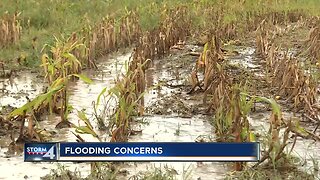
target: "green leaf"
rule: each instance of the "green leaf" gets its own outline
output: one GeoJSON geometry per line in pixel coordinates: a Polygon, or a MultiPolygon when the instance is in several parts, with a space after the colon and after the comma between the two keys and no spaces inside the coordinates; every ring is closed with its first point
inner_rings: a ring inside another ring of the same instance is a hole
{"type": "Polygon", "coordinates": [[[54,66],[50,64],[48,64],[48,71],[52,76],[54,73],[54,66]]]}
{"type": "Polygon", "coordinates": [[[81,63],[80,62],[73,54],[69,53],[64,53],[63,56],[64,57],[79,65],[81,68],[81,63]]]}
{"type": "Polygon", "coordinates": [[[96,109],[97,107],[100,103],[101,96],[105,93],[107,88],[105,87],[100,93],[97,98],[97,101],[95,107],[96,105],[96,109]]]}
{"type": "Polygon", "coordinates": [[[51,96],[61,89],[65,85],[60,85],[60,86],[50,89],[49,90],[47,93],[40,95],[35,98],[31,101],[27,103],[21,107],[16,109],[9,114],[9,118],[15,116],[19,115],[23,115],[25,111],[26,113],[28,112],[32,109],[34,108],[38,108],[43,102],[49,99],[50,99],[51,96]]]}
{"type": "Polygon", "coordinates": [[[85,121],[85,125],[86,124],[88,128],[93,129],[93,127],[90,122],[89,119],[88,119],[83,111],[78,111],[78,116],[84,123],[85,121]]]}
{"type": "Polygon", "coordinates": [[[23,115],[25,111],[27,113],[32,107],[34,103],[34,101],[33,103],[32,101],[27,103],[21,107],[16,109],[13,111],[8,115],[8,119],[10,119],[12,117],[20,115],[23,115]]]}
{"type": "Polygon", "coordinates": [[[255,99],[254,98],[250,98],[250,99],[247,103],[246,97],[248,97],[242,94],[241,95],[241,106],[240,106],[242,111],[244,112],[242,112],[244,116],[247,116],[251,109],[252,109],[253,105],[255,99]]]}
{"type": "Polygon", "coordinates": [[[109,88],[109,92],[108,90],[109,94],[111,94],[112,96],[112,94],[116,96],[118,98],[120,98],[120,93],[117,87],[116,86],[114,87],[110,89],[109,88]]]}
{"type": "Polygon", "coordinates": [[[264,102],[266,102],[270,104],[274,113],[278,116],[280,117],[281,113],[281,109],[279,105],[278,105],[274,99],[270,99],[263,97],[257,97],[257,100],[264,102]]]}
{"type": "Polygon", "coordinates": [[[247,133],[247,129],[246,128],[242,128],[241,135],[240,133],[241,137],[241,140],[247,139],[246,138],[248,134],[247,133]]]}
{"type": "Polygon", "coordinates": [[[203,63],[205,62],[206,54],[207,49],[208,51],[208,42],[204,45],[204,49],[202,55],[202,59],[201,59],[203,63]]]}
{"type": "Polygon", "coordinates": [[[265,97],[257,96],[250,96],[249,94],[245,93],[242,92],[241,94],[255,99],[259,102],[264,102],[270,104],[274,113],[279,116],[281,115],[281,108],[279,104],[273,99],[269,99],[265,97]]]}
{"type": "Polygon", "coordinates": [[[84,134],[90,134],[95,137],[99,137],[98,136],[96,133],[86,126],[80,126],[75,128],[77,129],[75,130],[77,133],[84,134]]]}
{"type": "Polygon", "coordinates": [[[53,89],[57,87],[64,86],[65,78],[59,78],[57,79],[53,82],[49,88],[49,89],[53,89]]]}
{"type": "Polygon", "coordinates": [[[295,127],[296,131],[302,134],[307,135],[308,135],[307,131],[302,127],[300,126],[299,121],[296,121],[295,123],[295,127]]]}
{"type": "Polygon", "coordinates": [[[72,74],[72,76],[75,76],[79,78],[83,81],[88,84],[93,84],[94,83],[91,79],[86,76],[82,74],[72,74]]]}
{"type": "Polygon", "coordinates": [[[208,42],[204,45],[204,49],[203,52],[205,53],[208,49],[208,42]]]}
{"type": "Polygon", "coordinates": [[[250,132],[249,137],[249,141],[252,142],[256,142],[256,137],[254,133],[252,132],[250,132]]]}
{"type": "Polygon", "coordinates": [[[38,108],[44,101],[50,97],[50,95],[49,97],[47,93],[45,94],[43,94],[37,97],[34,105],[34,109],[38,109],[38,108]]]}

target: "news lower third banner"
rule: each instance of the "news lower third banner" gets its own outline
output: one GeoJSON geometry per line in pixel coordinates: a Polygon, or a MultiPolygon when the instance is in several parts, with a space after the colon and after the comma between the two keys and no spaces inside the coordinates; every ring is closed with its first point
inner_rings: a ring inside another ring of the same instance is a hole
{"type": "Polygon", "coordinates": [[[139,143],[135,142],[119,143],[105,143],[95,142],[91,143],[63,142],[58,143],[25,143],[24,152],[24,159],[26,162],[43,161],[68,161],[72,162],[83,161],[151,161],[157,162],[164,161],[183,161],[187,162],[198,161],[208,161],[212,162],[223,161],[260,161],[260,145],[258,142],[252,143],[183,143],[179,142],[175,143],[172,142],[168,143],[149,143],[143,142],[139,143]]]}

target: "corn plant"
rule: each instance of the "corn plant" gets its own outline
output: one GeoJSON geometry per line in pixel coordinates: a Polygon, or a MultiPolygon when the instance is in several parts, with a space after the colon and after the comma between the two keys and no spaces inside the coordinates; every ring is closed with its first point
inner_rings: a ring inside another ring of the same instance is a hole
{"type": "Polygon", "coordinates": [[[93,126],[90,121],[87,117],[84,111],[77,111],[77,115],[82,122],[84,122],[85,125],[84,126],[82,125],[75,126],[74,124],[75,129],[76,127],[75,131],[76,133],[83,134],[89,134],[93,136],[93,137],[97,139],[101,142],[102,142],[102,140],[95,131],[93,126]]]}
{"type": "Polygon", "coordinates": [[[224,58],[221,51],[219,38],[214,36],[210,41],[205,44],[203,52],[200,55],[195,68],[191,75],[191,78],[190,78],[192,86],[192,91],[198,86],[204,90],[204,97],[203,102],[206,103],[207,101],[207,96],[211,94],[211,98],[208,111],[218,109],[219,102],[221,99],[230,97],[228,94],[230,90],[231,86],[230,79],[225,70],[224,58]],[[203,80],[199,80],[197,74],[202,71],[204,76],[203,80]],[[203,86],[202,84],[203,81],[203,86]]]}
{"type": "Polygon", "coordinates": [[[42,59],[42,66],[46,75],[45,76],[47,80],[50,85],[54,85],[63,83],[64,85],[61,91],[53,95],[54,103],[50,105],[50,110],[59,113],[62,121],[57,125],[58,127],[64,124],[68,124],[67,117],[69,113],[71,106],[68,105],[68,96],[67,92],[68,86],[68,82],[70,79],[73,80],[76,78],[80,78],[87,83],[92,83],[92,81],[83,75],[80,75],[82,68],[82,64],[73,53],[80,50],[85,50],[84,44],[80,43],[74,35],[65,40],[62,36],[62,39],[55,37],[55,42],[54,46],[46,45],[44,48],[48,46],[50,49],[51,55],[43,54],[42,59]]]}
{"type": "MultiPolygon", "coordinates": [[[[16,120],[20,120],[23,122],[25,122],[25,119],[28,119],[28,139],[32,139],[36,135],[38,141],[42,141],[39,134],[33,129],[33,125],[38,124],[37,120],[48,108],[52,113],[52,108],[57,106],[57,102],[56,99],[57,95],[63,91],[67,84],[69,79],[73,76],[81,79],[87,83],[91,83],[90,79],[82,75],[74,74],[68,76],[65,78],[60,78],[55,81],[48,87],[47,92],[39,95],[25,104],[21,107],[14,110],[8,115],[7,119],[16,120]]],[[[67,124],[71,124],[66,120],[69,112],[67,108],[70,107],[68,104],[62,104],[68,106],[64,112],[61,111],[61,115],[64,119],[58,124],[67,122],[67,124]]],[[[21,126],[20,137],[24,136],[23,131],[24,123],[21,126]]]]}
{"type": "Polygon", "coordinates": [[[124,47],[132,45],[135,40],[137,40],[141,32],[141,31],[138,20],[139,17],[135,11],[128,11],[126,8],[126,15],[121,18],[119,28],[119,36],[120,46],[122,46],[124,47]]]}
{"type": "Polygon", "coordinates": [[[116,107],[110,126],[111,129],[113,129],[111,142],[120,142],[127,141],[127,138],[130,133],[130,124],[133,120],[132,117],[136,115],[142,115],[144,107],[143,98],[145,91],[145,79],[144,75],[143,68],[148,61],[143,64],[137,64],[137,68],[133,70],[127,68],[127,74],[123,75],[122,79],[117,81],[116,85],[112,88],[109,91],[110,98],[115,98],[118,104],[116,107]]]}
{"type": "MultiPolygon", "coordinates": [[[[82,111],[77,111],[77,115],[80,120],[85,124],[83,125],[79,125],[81,124],[75,125],[73,123],[72,127],[75,128],[75,132],[81,134],[88,134],[92,136],[98,140],[100,142],[104,142],[95,130],[88,117],[86,116],[85,111],[81,110],[82,111]]],[[[92,162],[91,164],[90,162],[91,170],[91,175],[93,175],[101,173],[102,169],[103,168],[102,163],[96,162],[92,162]]],[[[77,138],[77,142],[85,142],[85,140],[79,135],[72,132],[75,136],[77,138]]]]}
{"type": "Polygon", "coordinates": [[[107,117],[107,116],[110,106],[108,106],[109,103],[107,102],[105,106],[103,108],[102,112],[98,113],[97,110],[100,104],[102,96],[103,98],[104,96],[105,91],[106,93],[107,88],[103,88],[103,89],[98,96],[96,102],[91,103],[93,104],[94,114],[95,119],[97,120],[99,129],[106,130],[107,128],[104,121],[107,117]]]}
{"type": "Polygon", "coordinates": [[[285,148],[288,144],[289,135],[290,131],[290,126],[285,126],[286,129],[283,135],[283,139],[281,142],[280,133],[281,126],[284,122],[282,117],[282,113],[280,107],[273,99],[269,99],[262,97],[256,97],[258,102],[265,102],[270,104],[272,108],[272,112],[269,121],[270,127],[268,133],[270,133],[270,137],[268,138],[266,150],[261,159],[260,162],[255,165],[256,166],[261,163],[268,159],[272,163],[274,167],[276,166],[276,162],[282,158],[285,157],[284,150],[285,148]]]}
{"type": "MultiPolygon", "coordinates": [[[[255,133],[249,129],[250,125],[248,119],[250,113],[256,102],[263,102],[269,104],[272,108],[274,113],[272,115],[270,121],[270,133],[273,138],[267,146],[273,148],[275,146],[281,148],[274,151],[278,154],[275,156],[278,161],[282,155],[283,149],[287,144],[280,144],[279,132],[280,120],[281,113],[279,105],[272,99],[268,99],[264,97],[252,96],[246,93],[247,91],[246,85],[238,84],[240,85],[234,85],[230,90],[229,94],[225,95],[226,98],[222,98],[218,103],[217,107],[214,112],[214,119],[213,124],[215,128],[215,132],[218,137],[218,141],[237,142],[249,142],[256,141],[255,133]]],[[[235,163],[235,170],[242,170],[244,166],[244,163],[235,163]]],[[[290,131],[289,127],[286,133],[287,136],[290,131]]],[[[288,138],[283,141],[287,142],[288,138]]]]}
{"type": "Polygon", "coordinates": [[[70,36],[67,40],[63,37],[60,39],[56,37],[53,38],[55,38],[55,42],[53,46],[49,45],[45,45],[43,49],[47,47],[51,48],[50,49],[50,56],[47,54],[43,54],[42,59],[42,65],[40,65],[44,68],[45,76],[49,84],[50,84],[55,80],[58,78],[62,77],[63,78],[70,74],[77,74],[81,73],[82,64],[81,63],[75,56],[73,53],[76,50],[80,49],[85,50],[85,48],[84,44],[81,44],[78,40],[73,38],[75,36],[70,36]]]}
{"type": "MultiPolygon", "coordinates": [[[[265,97],[257,96],[251,96],[244,92],[239,93],[247,99],[250,98],[248,105],[243,109],[247,110],[251,109],[253,102],[259,103],[264,103],[271,107],[272,111],[269,120],[269,130],[267,136],[263,138],[266,142],[263,152],[264,152],[260,161],[252,167],[255,167],[267,160],[272,164],[275,169],[279,161],[286,158],[285,149],[288,146],[289,134],[294,132],[295,136],[299,135],[303,137],[311,133],[306,130],[300,126],[298,121],[293,122],[291,119],[287,121],[283,120],[281,108],[277,102],[273,99],[269,99],[265,97]],[[281,128],[285,129],[282,135],[280,132],[281,128]]],[[[256,138],[252,136],[254,134],[250,134],[249,139],[255,141],[256,138]]],[[[289,153],[291,152],[295,145],[295,142],[294,142],[289,153]]],[[[250,111],[245,111],[248,112],[250,111]]],[[[296,142],[296,137],[295,140],[296,142]]]]}
{"type": "Polygon", "coordinates": [[[47,92],[38,96],[34,99],[28,102],[21,107],[14,110],[8,115],[7,119],[16,120],[20,120],[24,123],[21,124],[20,131],[19,139],[26,137],[23,130],[25,119],[28,119],[28,134],[27,139],[32,140],[34,136],[38,137],[37,139],[38,141],[42,141],[39,134],[35,131],[33,125],[36,124],[37,126],[37,119],[35,114],[39,114],[40,113],[45,109],[47,109],[48,105],[52,103],[52,96],[57,93],[63,88],[64,84],[55,84],[48,88],[47,92]]]}

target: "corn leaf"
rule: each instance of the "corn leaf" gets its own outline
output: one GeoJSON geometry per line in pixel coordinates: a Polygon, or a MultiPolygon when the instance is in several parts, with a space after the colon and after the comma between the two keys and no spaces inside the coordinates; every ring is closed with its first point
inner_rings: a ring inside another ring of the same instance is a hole
{"type": "Polygon", "coordinates": [[[88,84],[93,84],[93,81],[89,78],[86,76],[82,74],[72,74],[72,76],[74,76],[78,77],[83,81],[88,84]]]}
{"type": "Polygon", "coordinates": [[[256,142],[256,137],[254,133],[252,132],[250,132],[249,137],[249,141],[252,142],[256,142]]]}
{"type": "Polygon", "coordinates": [[[30,112],[33,108],[37,108],[46,100],[55,93],[60,90],[63,86],[62,84],[61,86],[59,86],[50,90],[50,91],[45,94],[38,96],[31,101],[27,103],[21,107],[16,109],[9,114],[9,117],[13,117],[18,115],[22,115],[25,113],[30,112]]]}
{"type": "Polygon", "coordinates": [[[97,107],[100,103],[101,96],[105,93],[107,88],[105,87],[100,93],[97,98],[97,101],[95,106],[97,107]]]}
{"type": "Polygon", "coordinates": [[[64,53],[63,56],[64,57],[69,59],[73,62],[77,64],[81,67],[81,63],[80,62],[73,54],[69,53],[64,53]]]}
{"type": "Polygon", "coordinates": [[[77,129],[75,130],[77,133],[84,134],[90,134],[95,137],[98,137],[98,135],[91,129],[86,126],[80,126],[75,128],[77,129]]]}
{"type": "Polygon", "coordinates": [[[93,129],[93,127],[90,122],[89,119],[88,119],[83,111],[78,111],[78,117],[84,122],[85,122],[86,125],[91,129],[93,129]]]}

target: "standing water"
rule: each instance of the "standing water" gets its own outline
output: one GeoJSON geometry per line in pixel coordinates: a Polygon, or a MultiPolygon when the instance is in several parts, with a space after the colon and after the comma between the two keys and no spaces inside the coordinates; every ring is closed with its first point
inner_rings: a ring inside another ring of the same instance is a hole
{"type": "MultiPolygon", "coordinates": [[[[214,139],[212,136],[214,132],[207,116],[197,115],[182,110],[190,104],[186,91],[183,87],[187,84],[186,80],[191,71],[191,65],[195,62],[195,58],[186,57],[180,54],[158,60],[153,62],[153,66],[146,72],[147,82],[147,87],[151,90],[145,95],[146,108],[152,107],[151,114],[138,118],[144,123],[139,123],[134,126],[138,131],[142,130],[142,133],[130,137],[129,141],[134,142],[194,142],[200,137],[207,136],[214,139]],[[163,107],[154,104],[160,100],[165,101],[172,100],[171,105],[165,104],[169,102],[162,102],[163,107]],[[161,88],[155,88],[160,83],[170,84],[170,86],[161,86],[161,88]],[[177,103],[176,96],[185,98],[177,103]]],[[[93,111],[91,107],[103,88],[109,89],[114,86],[117,74],[125,72],[124,65],[129,59],[131,52],[113,57],[104,58],[98,65],[99,71],[85,71],[84,73],[92,79],[95,83],[88,85],[81,81],[72,82],[69,86],[70,95],[69,100],[70,105],[75,109],[68,117],[71,122],[77,125],[79,121],[76,110],[84,110],[91,120],[93,111]]],[[[23,155],[11,155],[7,154],[9,141],[11,140],[7,137],[0,139],[0,179],[37,179],[49,173],[51,169],[56,169],[60,164],[72,171],[78,170],[84,178],[90,173],[90,163],[35,163],[23,162],[23,155]],[[28,170],[32,166],[32,171],[28,170]]],[[[18,76],[10,80],[2,80],[1,85],[2,93],[0,101],[2,106],[6,106],[19,107],[27,102],[26,95],[31,99],[44,91],[45,84],[42,79],[36,78],[34,73],[24,72],[18,76]]],[[[231,169],[225,164],[221,163],[183,163],[126,163],[121,167],[126,169],[129,173],[125,179],[142,171],[145,171],[152,166],[159,167],[166,165],[175,169],[178,179],[182,179],[188,167],[191,167],[192,179],[223,179],[226,172],[231,169]]],[[[52,141],[67,141],[72,142],[76,141],[76,137],[72,133],[74,128],[64,129],[55,129],[55,125],[59,122],[59,117],[55,116],[48,116],[46,120],[40,122],[40,128],[56,132],[52,141]]],[[[318,154],[319,148],[319,144],[314,144],[310,141],[298,140],[295,151],[295,155],[305,156],[308,166],[305,167],[309,169],[312,159],[320,159],[318,154]],[[308,149],[304,148],[310,145],[312,148],[308,149]],[[312,158],[306,155],[306,153],[310,154],[312,158]]],[[[239,63],[253,69],[260,67],[254,64],[253,57],[254,48],[246,48],[240,51],[240,55],[229,60],[234,63],[239,63]]],[[[262,127],[267,127],[267,119],[268,115],[264,114],[259,116],[255,114],[250,117],[250,121],[257,130],[263,132],[262,127]]],[[[109,134],[105,131],[98,131],[99,135],[106,141],[110,140],[109,134]]],[[[98,141],[90,135],[85,135],[81,134],[81,137],[87,141],[98,141]]],[[[92,123],[97,129],[97,122],[92,121],[92,123]]],[[[190,101],[196,106],[198,102],[190,101]]],[[[98,111],[102,110],[100,105],[98,111]]]]}

